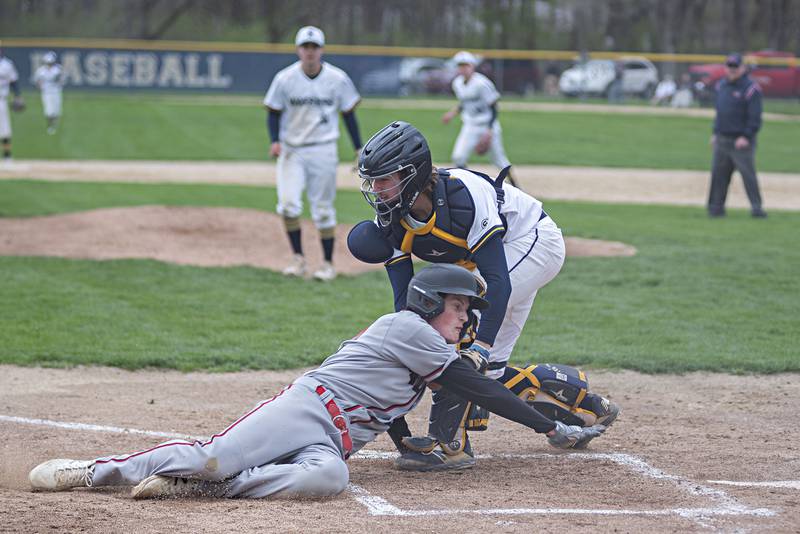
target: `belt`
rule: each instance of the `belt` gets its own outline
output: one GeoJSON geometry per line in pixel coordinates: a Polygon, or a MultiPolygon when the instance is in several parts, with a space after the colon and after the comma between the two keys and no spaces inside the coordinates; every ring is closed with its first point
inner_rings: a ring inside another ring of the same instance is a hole
{"type": "MultiPolygon", "coordinates": [[[[352,452],[353,445],[348,429],[346,420],[340,409],[332,397],[325,405],[335,427],[339,430],[344,450],[344,459],[348,459],[352,452]]],[[[327,389],[320,385],[316,387],[316,393],[321,397],[327,393],[327,389]]]]}
{"type": "Polygon", "coordinates": [[[507,366],[508,362],[509,361],[502,361],[500,362],[490,362],[488,365],[487,370],[499,370],[503,369],[507,366]]]}

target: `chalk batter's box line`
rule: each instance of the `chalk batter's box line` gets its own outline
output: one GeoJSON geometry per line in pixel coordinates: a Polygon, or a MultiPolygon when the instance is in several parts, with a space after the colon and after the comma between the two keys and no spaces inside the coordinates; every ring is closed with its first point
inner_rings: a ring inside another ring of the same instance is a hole
{"type": "MultiPolygon", "coordinates": [[[[641,458],[623,453],[579,453],[557,454],[540,453],[536,454],[515,454],[477,455],[478,459],[506,458],[511,459],[550,459],[557,458],[573,460],[609,460],[626,467],[645,477],[670,481],[691,495],[707,497],[719,503],[717,508],[677,508],[654,510],[546,508],[458,509],[404,510],[391,504],[388,500],[371,494],[363,487],[350,483],[348,488],[357,502],[365,506],[371,515],[388,516],[424,516],[466,514],[489,515],[596,515],[610,516],[619,515],[660,516],[674,515],[698,521],[715,516],[745,515],[766,517],[776,515],[773,511],[766,508],[750,508],[743,505],[723,491],[701,485],[678,476],[668,474],[648,464],[641,458]]],[[[65,429],[114,433],[144,435],[163,438],[188,439],[185,434],[162,432],[110,426],[0,415],[0,421],[39,426],[47,426],[65,429]]],[[[397,453],[367,450],[358,452],[353,458],[364,459],[391,459],[397,457],[397,453]]],[[[781,487],[794,487],[794,481],[782,481],[789,484],[781,487]]],[[[713,481],[724,484],[728,481],[713,481]]],[[[208,438],[196,437],[201,440],[208,438]]]]}

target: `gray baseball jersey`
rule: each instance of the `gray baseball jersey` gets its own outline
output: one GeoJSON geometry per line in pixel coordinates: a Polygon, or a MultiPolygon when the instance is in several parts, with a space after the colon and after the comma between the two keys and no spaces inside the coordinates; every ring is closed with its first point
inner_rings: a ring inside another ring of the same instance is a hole
{"type": "Polygon", "coordinates": [[[135,484],[153,474],[200,479],[203,495],[224,497],[317,497],[337,494],[346,487],[349,477],[344,459],[387,429],[392,420],[409,412],[420,400],[426,383],[435,379],[459,356],[437,331],[412,311],[402,311],[381,317],[357,338],[346,342],[316,370],[310,371],[270,399],[262,401],[232,424],[206,441],[175,440],[135,453],[95,459],[92,484],[96,486],[135,484]]]}
{"type": "Polygon", "coordinates": [[[349,414],[351,435],[353,439],[353,449],[357,450],[387,430],[391,421],[408,413],[421,400],[426,383],[435,380],[450,363],[458,357],[453,345],[446,344],[444,338],[416,313],[408,310],[382,316],[357,338],[344,342],[336,353],[325,360],[319,368],[306,374],[318,380],[333,392],[344,411],[349,414]]]}

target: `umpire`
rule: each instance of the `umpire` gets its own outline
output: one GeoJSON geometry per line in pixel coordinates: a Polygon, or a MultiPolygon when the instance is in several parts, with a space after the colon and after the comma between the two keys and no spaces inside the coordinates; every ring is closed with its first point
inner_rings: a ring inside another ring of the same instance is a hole
{"type": "Polygon", "coordinates": [[[742,176],[746,192],[751,205],[751,213],[753,217],[762,218],[767,216],[763,208],[755,167],[755,157],[756,136],[761,126],[762,102],[761,88],[746,73],[747,67],[743,63],[742,54],[733,53],[726,57],[726,76],[717,84],[716,113],[711,140],[713,148],[713,157],[710,188],[708,200],[708,212],[711,217],[721,217],[725,215],[725,202],[731,178],[734,168],[738,169],[742,176]]]}

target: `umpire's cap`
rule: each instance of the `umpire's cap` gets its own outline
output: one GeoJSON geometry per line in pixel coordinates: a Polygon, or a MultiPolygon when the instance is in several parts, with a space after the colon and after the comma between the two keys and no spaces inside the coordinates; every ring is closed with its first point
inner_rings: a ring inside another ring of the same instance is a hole
{"type": "Polygon", "coordinates": [[[489,307],[489,302],[480,296],[481,286],[478,280],[471,272],[464,268],[453,264],[434,264],[422,270],[411,279],[407,292],[407,309],[416,312],[424,319],[429,320],[444,312],[444,295],[450,294],[468,296],[470,301],[470,308],[481,310],[489,307]]]}

